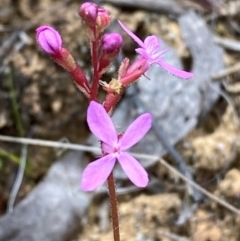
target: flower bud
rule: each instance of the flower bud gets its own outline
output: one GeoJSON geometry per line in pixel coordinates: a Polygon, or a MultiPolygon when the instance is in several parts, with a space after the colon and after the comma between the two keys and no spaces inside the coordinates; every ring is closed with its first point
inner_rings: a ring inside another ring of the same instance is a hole
{"type": "Polygon", "coordinates": [[[82,4],[79,9],[79,15],[88,27],[94,27],[96,25],[96,21],[98,14],[98,6],[95,4],[90,2],[86,2],[82,4]]]}
{"type": "Polygon", "coordinates": [[[102,74],[107,71],[107,70],[110,66],[113,59],[118,55],[123,44],[123,40],[121,35],[117,33],[109,33],[103,35],[101,45],[101,56],[99,60],[99,64],[98,69],[99,74],[102,74]]]}
{"type": "Polygon", "coordinates": [[[62,48],[62,40],[60,35],[55,29],[50,26],[40,26],[40,27],[36,29],[36,38],[39,45],[45,52],[51,55],[54,55],[59,54],[62,48]]]}
{"type": "Polygon", "coordinates": [[[98,29],[99,32],[101,32],[105,30],[109,25],[111,20],[111,16],[109,12],[106,9],[102,8],[98,8],[98,12],[96,21],[96,25],[98,29]]]}
{"type": "Polygon", "coordinates": [[[123,40],[121,35],[117,33],[107,33],[109,34],[105,34],[102,38],[102,51],[104,54],[111,55],[115,55],[114,57],[119,53],[120,49],[121,48],[123,44],[123,40]]]}

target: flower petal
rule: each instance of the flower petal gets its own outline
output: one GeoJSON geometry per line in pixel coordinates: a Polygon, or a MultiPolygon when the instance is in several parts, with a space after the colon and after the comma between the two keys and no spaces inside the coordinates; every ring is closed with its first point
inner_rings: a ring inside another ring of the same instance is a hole
{"type": "Polygon", "coordinates": [[[136,159],[126,152],[122,152],[118,157],[118,160],[121,166],[128,177],[136,186],[141,187],[146,187],[149,181],[147,172],[145,170],[141,165],[136,159]]]}
{"type": "Polygon", "coordinates": [[[173,74],[174,75],[175,75],[181,78],[186,79],[193,77],[194,75],[193,73],[181,70],[178,69],[170,65],[162,60],[159,60],[154,63],[158,64],[166,70],[173,74]]]}
{"type": "Polygon", "coordinates": [[[148,54],[144,48],[136,48],[135,51],[140,55],[147,60],[152,60],[150,59],[148,54]]]}
{"type": "Polygon", "coordinates": [[[124,31],[132,38],[134,38],[132,39],[140,45],[138,46],[142,46],[140,47],[145,48],[144,44],[140,38],[139,38],[125,26],[122,22],[118,20],[118,22],[124,31]]]}
{"type": "Polygon", "coordinates": [[[153,35],[146,37],[146,40],[145,38],[144,43],[145,47],[149,53],[156,52],[157,52],[160,46],[160,42],[157,36],[153,35]]]}
{"type": "Polygon", "coordinates": [[[149,112],[138,117],[127,129],[119,141],[119,145],[121,149],[121,150],[125,150],[129,148],[135,144],[140,140],[141,140],[151,127],[152,123],[152,118],[149,112]]]}
{"type": "Polygon", "coordinates": [[[153,60],[154,58],[154,63],[158,61],[160,58],[160,62],[161,61],[160,57],[165,53],[170,50],[168,49],[164,49],[164,50],[157,52],[152,55],[153,60]]]}
{"type": "Polygon", "coordinates": [[[117,143],[118,139],[116,130],[110,117],[106,112],[103,106],[95,101],[91,101],[88,108],[87,113],[87,122],[92,133],[98,138],[102,141],[112,146],[117,143]]]}
{"type": "Polygon", "coordinates": [[[44,25],[45,26],[41,26],[36,29],[36,35],[37,41],[40,46],[46,53],[54,55],[55,54],[56,54],[61,51],[62,45],[62,40],[60,35],[55,29],[50,26],[46,26],[44,25]]]}
{"type": "Polygon", "coordinates": [[[82,174],[81,185],[81,189],[84,191],[91,191],[97,188],[103,184],[107,179],[113,169],[116,159],[114,155],[113,154],[109,154],[95,161],[90,163],[85,169],[82,174]]]}

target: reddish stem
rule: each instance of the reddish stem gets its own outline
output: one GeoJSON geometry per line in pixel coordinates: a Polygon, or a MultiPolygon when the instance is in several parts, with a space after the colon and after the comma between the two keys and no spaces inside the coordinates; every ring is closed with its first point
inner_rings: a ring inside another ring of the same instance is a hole
{"type": "Polygon", "coordinates": [[[107,180],[108,184],[110,200],[111,209],[112,219],[112,223],[113,233],[114,241],[120,241],[119,224],[118,210],[117,197],[116,193],[115,184],[113,173],[112,171],[107,180]]]}
{"type": "Polygon", "coordinates": [[[68,50],[64,48],[62,48],[61,51],[60,51],[54,55],[51,55],[54,61],[64,68],[71,76],[73,79],[73,81],[77,88],[85,94],[88,99],[90,96],[90,89],[87,78],[82,70],[76,63],[72,56],[68,50]]]}
{"type": "Polygon", "coordinates": [[[122,87],[122,90],[120,94],[116,94],[112,93],[107,94],[105,101],[103,104],[104,108],[105,108],[106,112],[111,114],[111,113],[120,99],[122,94],[125,90],[125,88],[123,89],[122,87]]]}
{"type": "MultiPolygon", "coordinates": [[[[107,180],[109,189],[110,202],[111,206],[112,224],[114,241],[120,241],[119,224],[119,219],[117,202],[117,198],[113,173],[112,171],[107,180]]],[[[109,93],[107,95],[105,101],[103,105],[105,109],[110,116],[112,112],[117,103],[120,99],[127,86],[128,85],[138,78],[143,74],[141,70],[137,71],[131,75],[120,80],[123,85],[121,91],[119,94],[109,93]]]]}
{"type": "MultiPolygon", "coordinates": [[[[120,241],[119,224],[119,218],[117,201],[117,197],[113,173],[112,171],[107,180],[108,184],[110,201],[111,212],[112,220],[112,225],[114,241],[120,241]]],[[[108,94],[104,103],[104,107],[107,112],[110,116],[111,114],[112,113],[108,113],[112,111],[118,101],[120,100],[122,92],[119,94],[114,94],[112,93],[108,94]]],[[[126,89],[124,88],[122,91],[123,91],[126,89]]]]}
{"type": "Polygon", "coordinates": [[[90,100],[95,100],[97,99],[97,95],[99,86],[99,80],[100,78],[98,70],[99,60],[98,55],[99,39],[95,39],[97,40],[92,41],[91,50],[92,54],[93,70],[93,79],[92,83],[91,92],[90,100]]]}

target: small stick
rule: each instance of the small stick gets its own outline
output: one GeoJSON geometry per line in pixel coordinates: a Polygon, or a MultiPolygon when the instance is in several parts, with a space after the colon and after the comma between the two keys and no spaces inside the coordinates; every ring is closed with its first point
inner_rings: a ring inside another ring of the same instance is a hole
{"type": "Polygon", "coordinates": [[[212,76],[212,80],[216,81],[228,76],[229,75],[240,71],[240,63],[236,63],[235,65],[228,67],[224,69],[212,76]]]}
{"type": "MultiPolygon", "coordinates": [[[[17,174],[13,187],[11,191],[8,203],[8,212],[12,212],[15,201],[22,182],[26,165],[28,149],[28,146],[25,144],[23,144],[21,150],[21,156],[17,174]]],[[[25,133],[22,121],[16,96],[15,86],[14,85],[13,72],[12,68],[9,68],[9,74],[8,78],[10,95],[12,107],[12,109],[15,119],[15,124],[17,128],[18,133],[20,137],[24,137],[25,133]]]]}
{"type": "Polygon", "coordinates": [[[222,38],[218,36],[214,36],[214,42],[219,45],[227,49],[234,51],[240,52],[240,42],[235,40],[226,38],[222,38]]]}

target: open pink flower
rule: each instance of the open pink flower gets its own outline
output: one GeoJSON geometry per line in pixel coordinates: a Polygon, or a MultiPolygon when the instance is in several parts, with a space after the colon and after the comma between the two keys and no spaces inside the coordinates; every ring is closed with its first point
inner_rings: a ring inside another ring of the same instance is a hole
{"type": "Polygon", "coordinates": [[[167,51],[167,49],[160,51],[159,50],[161,44],[157,36],[153,35],[147,37],[144,41],[144,42],[141,40],[132,32],[120,21],[118,21],[120,25],[127,34],[136,42],[137,42],[140,47],[136,49],[136,52],[142,56],[142,58],[146,59],[150,65],[155,63],[159,65],[166,70],[175,75],[181,78],[187,79],[193,77],[193,73],[188,72],[180,70],[172,66],[165,62],[162,58],[163,54],[167,51]]]}
{"type": "Polygon", "coordinates": [[[151,115],[147,113],[140,116],[129,126],[123,135],[118,135],[111,119],[101,104],[91,101],[87,111],[87,122],[92,133],[102,141],[102,148],[105,155],[95,161],[90,163],[83,172],[82,176],[81,187],[83,191],[92,191],[104,183],[107,179],[114,167],[117,159],[125,172],[125,173],[134,184],[139,187],[145,187],[148,183],[148,174],[135,158],[125,151],[141,140],[151,127],[152,121],[151,115]]]}

